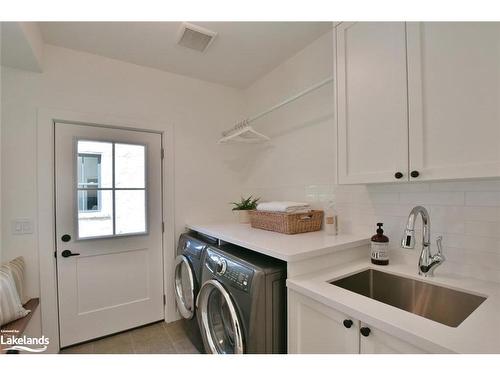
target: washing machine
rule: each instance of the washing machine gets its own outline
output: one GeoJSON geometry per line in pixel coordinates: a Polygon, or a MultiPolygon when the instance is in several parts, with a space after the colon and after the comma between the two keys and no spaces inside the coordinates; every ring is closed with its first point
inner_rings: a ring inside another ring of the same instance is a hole
{"type": "Polygon", "coordinates": [[[196,315],[196,298],[200,288],[201,282],[201,275],[203,264],[205,250],[209,244],[215,245],[218,241],[210,237],[203,236],[195,232],[189,232],[181,235],[179,239],[175,264],[175,296],[178,310],[183,319],[182,325],[187,335],[193,344],[200,352],[204,352],[204,348],[196,315]]]}
{"type": "Polygon", "coordinates": [[[217,354],[274,353],[286,353],[286,263],[276,259],[233,245],[219,246],[210,246],[206,248],[202,276],[202,285],[197,298],[197,316],[206,353],[217,354]]]}

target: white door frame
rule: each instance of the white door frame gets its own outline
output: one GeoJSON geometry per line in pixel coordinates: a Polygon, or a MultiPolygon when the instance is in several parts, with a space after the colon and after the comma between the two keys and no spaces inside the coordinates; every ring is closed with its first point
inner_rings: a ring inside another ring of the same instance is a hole
{"type": "Polygon", "coordinates": [[[177,320],[173,282],[173,267],[175,260],[174,188],[174,128],[172,124],[155,122],[139,119],[126,119],[108,115],[82,113],[64,110],[39,108],[37,112],[37,177],[36,181],[37,199],[37,224],[40,288],[41,326],[42,335],[51,339],[47,353],[58,353],[60,348],[59,335],[57,289],[56,260],[54,256],[55,246],[55,201],[54,148],[55,122],[65,122],[98,126],[158,133],[162,135],[162,146],[165,151],[162,167],[162,198],[163,220],[165,224],[165,230],[163,234],[163,248],[164,266],[163,275],[166,298],[165,313],[165,322],[177,320]]]}

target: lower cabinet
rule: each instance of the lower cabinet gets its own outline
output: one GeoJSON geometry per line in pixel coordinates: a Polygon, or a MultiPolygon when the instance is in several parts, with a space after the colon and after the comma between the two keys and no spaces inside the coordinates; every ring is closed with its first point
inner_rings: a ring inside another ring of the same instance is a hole
{"type": "Polygon", "coordinates": [[[407,342],[386,333],[380,330],[365,325],[361,322],[361,332],[359,353],[364,354],[425,354],[427,352],[407,342]],[[363,332],[368,333],[368,336],[364,336],[363,332]],[[368,328],[369,332],[364,329],[368,328]]]}
{"type": "Polygon", "coordinates": [[[295,354],[301,353],[306,354],[326,354],[331,353],[350,354],[359,352],[359,321],[352,320],[346,315],[309,298],[289,290],[288,299],[288,353],[295,354]]]}
{"type": "Polygon", "coordinates": [[[288,353],[293,354],[399,354],[420,354],[427,352],[409,343],[370,326],[343,313],[293,291],[289,289],[288,296],[288,353]]]}

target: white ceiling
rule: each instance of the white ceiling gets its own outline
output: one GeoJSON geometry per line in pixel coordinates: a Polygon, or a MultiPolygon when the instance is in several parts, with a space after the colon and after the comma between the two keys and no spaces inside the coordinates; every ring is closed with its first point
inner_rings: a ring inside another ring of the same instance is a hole
{"type": "Polygon", "coordinates": [[[39,22],[45,44],[46,43],[83,51],[196,78],[238,88],[246,87],[327,31],[334,25],[330,22],[191,22],[195,24],[216,31],[218,35],[206,52],[202,53],[182,47],[176,44],[177,35],[181,22],[39,22]]]}

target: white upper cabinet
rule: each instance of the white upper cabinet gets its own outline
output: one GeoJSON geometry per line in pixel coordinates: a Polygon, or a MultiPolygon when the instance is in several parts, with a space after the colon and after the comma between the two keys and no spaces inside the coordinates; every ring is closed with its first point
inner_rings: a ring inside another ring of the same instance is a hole
{"type": "Polygon", "coordinates": [[[445,22],[401,23],[360,23],[342,23],[337,27],[336,72],[338,127],[338,179],[340,184],[492,177],[500,177],[500,23],[445,22]]]}
{"type": "Polygon", "coordinates": [[[491,177],[500,177],[500,23],[492,22],[473,23],[469,22],[423,22],[425,23],[407,23],[408,77],[410,171],[419,171],[419,176],[410,180],[422,180],[491,177]]]}
{"type": "Polygon", "coordinates": [[[407,93],[406,40],[405,23],[357,22],[359,23],[342,23],[337,28],[336,59],[336,68],[338,123],[338,176],[339,184],[401,181],[408,180],[408,126],[407,93]],[[402,173],[399,179],[394,176],[398,172],[402,173]]]}

